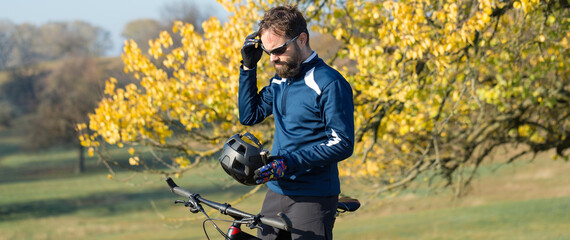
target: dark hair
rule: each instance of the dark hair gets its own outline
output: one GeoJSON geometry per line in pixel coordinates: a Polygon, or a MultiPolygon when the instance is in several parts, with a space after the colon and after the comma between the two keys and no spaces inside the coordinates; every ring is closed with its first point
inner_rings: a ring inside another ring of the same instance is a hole
{"type": "Polygon", "coordinates": [[[278,6],[272,8],[264,14],[263,18],[259,24],[259,28],[258,32],[260,34],[266,30],[273,29],[277,34],[281,34],[289,38],[293,38],[304,32],[309,36],[306,20],[296,6],[287,5],[285,6],[278,6]]]}

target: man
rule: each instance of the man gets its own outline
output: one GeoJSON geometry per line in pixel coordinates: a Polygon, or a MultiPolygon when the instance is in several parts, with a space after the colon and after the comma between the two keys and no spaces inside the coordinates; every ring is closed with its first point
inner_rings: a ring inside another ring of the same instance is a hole
{"type": "Polygon", "coordinates": [[[239,106],[240,122],[245,125],[254,125],[273,114],[275,123],[275,133],[270,162],[256,171],[256,180],[258,184],[267,183],[269,188],[260,213],[265,216],[274,216],[279,212],[283,212],[292,220],[293,230],[289,233],[267,226],[257,232],[261,239],[331,239],[340,188],[337,163],[352,155],[354,144],[354,109],[351,87],[341,74],[324,63],[310,47],[306,21],[301,13],[294,6],[283,6],[270,9],[259,24],[259,30],[246,38],[242,51],[243,64],[240,70],[239,95],[239,106]],[[267,53],[275,68],[276,74],[262,90],[258,92],[257,83],[256,66],[264,52],[267,53]]]}

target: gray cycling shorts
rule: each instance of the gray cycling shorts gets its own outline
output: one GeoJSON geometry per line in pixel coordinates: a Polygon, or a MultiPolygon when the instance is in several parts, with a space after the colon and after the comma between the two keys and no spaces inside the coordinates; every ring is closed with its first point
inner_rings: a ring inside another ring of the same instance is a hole
{"type": "Polygon", "coordinates": [[[334,224],[338,200],[338,196],[322,197],[298,196],[287,196],[276,193],[269,189],[268,190],[262,207],[261,214],[268,217],[277,216],[277,213],[281,212],[285,213],[292,223],[292,231],[288,232],[265,225],[262,225],[262,229],[258,230],[258,237],[264,240],[284,239],[299,240],[328,240],[332,239],[332,232],[334,224]]]}

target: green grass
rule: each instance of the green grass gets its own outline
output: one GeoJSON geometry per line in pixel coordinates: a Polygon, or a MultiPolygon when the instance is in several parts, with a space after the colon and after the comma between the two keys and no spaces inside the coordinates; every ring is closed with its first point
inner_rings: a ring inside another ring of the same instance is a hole
{"type": "MultiPolygon", "coordinates": [[[[108,179],[106,169],[94,159],[88,159],[87,173],[78,175],[73,172],[74,160],[77,154],[74,149],[59,148],[37,153],[23,153],[18,147],[19,139],[0,131],[0,240],[17,239],[205,239],[202,227],[203,216],[196,214],[191,214],[183,206],[172,204],[178,197],[170,192],[162,176],[148,175],[119,171],[114,179],[108,179]]],[[[427,192],[420,184],[415,191],[407,190],[396,196],[379,199],[361,199],[364,205],[356,212],[342,215],[335,224],[335,239],[563,239],[570,239],[570,183],[570,164],[545,158],[530,163],[522,162],[498,168],[499,162],[484,166],[467,197],[454,200],[450,191],[427,192]]],[[[250,187],[234,184],[215,163],[206,163],[175,180],[179,185],[214,201],[229,202],[249,191],[250,187]]],[[[263,190],[233,206],[254,213],[259,211],[263,197],[263,190]]],[[[366,196],[364,188],[352,189],[345,184],[343,188],[353,196],[366,196]]],[[[213,239],[221,239],[209,224],[208,231],[213,239]]],[[[225,232],[227,223],[219,222],[225,232]]],[[[214,213],[214,217],[225,218],[214,213]]]]}
{"type": "MultiPolygon", "coordinates": [[[[182,222],[185,228],[173,229],[182,223],[168,221],[176,219],[194,217],[183,206],[172,204],[177,197],[170,192],[163,177],[157,176],[132,175],[131,173],[118,173],[114,180],[109,180],[106,173],[80,175],[70,174],[66,176],[39,178],[32,180],[3,182],[0,186],[1,197],[0,202],[0,239],[128,239],[138,236],[143,239],[174,239],[194,234],[200,239],[201,221],[182,222]],[[161,219],[161,214],[169,220],[167,221],[161,219]],[[128,178],[128,182],[121,181],[128,178]]],[[[205,165],[199,172],[177,180],[180,185],[218,201],[234,199],[248,189],[237,185],[225,188],[225,192],[219,191],[225,186],[211,182],[215,179],[224,177],[205,165]]],[[[251,208],[255,204],[249,204],[249,210],[259,211],[251,208]]]]}
{"type": "Polygon", "coordinates": [[[369,216],[361,217],[354,216],[349,219],[342,219],[336,229],[336,236],[340,239],[349,239],[354,236],[358,239],[373,239],[382,237],[384,239],[530,239],[569,239],[570,219],[570,197],[503,202],[493,203],[474,207],[447,208],[434,210],[412,212],[384,217],[369,216]]]}

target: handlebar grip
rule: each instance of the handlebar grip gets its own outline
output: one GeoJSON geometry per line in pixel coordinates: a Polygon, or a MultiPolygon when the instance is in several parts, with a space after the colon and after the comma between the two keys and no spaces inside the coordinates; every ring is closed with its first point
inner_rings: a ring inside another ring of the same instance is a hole
{"type": "Polygon", "coordinates": [[[261,223],[274,227],[287,231],[291,231],[292,225],[292,224],[289,218],[283,213],[280,212],[276,215],[278,215],[279,219],[275,219],[271,218],[263,217],[260,219],[261,223]]]}
{"type": "Polygon", "coordinates": [[[175,184],[173,180],[169,177],[168,177],[166,181],[171,189],[172,192],[181,196],[188,198],[190,198],[193,194],[181,188],[175,184]]]}
{"type": "Polygon", "coordinates": [[[167,177],[166,181],[170,188],[178,187],[171,177],[167,177]]]}

